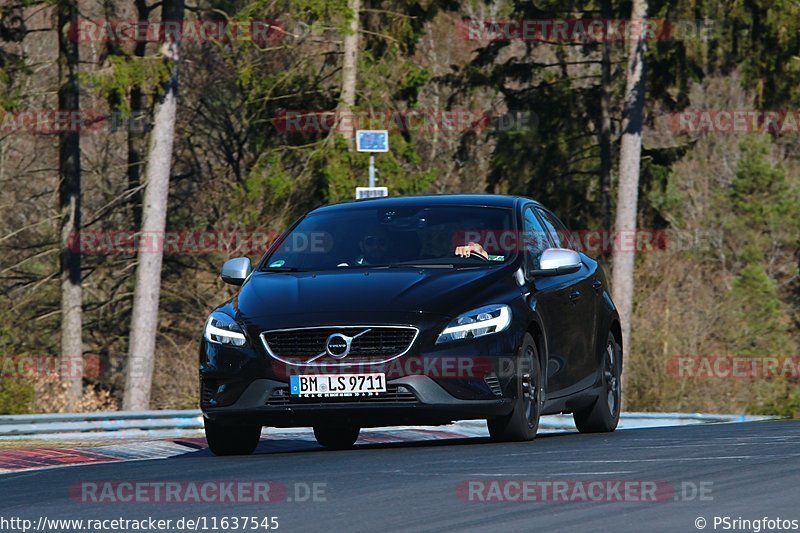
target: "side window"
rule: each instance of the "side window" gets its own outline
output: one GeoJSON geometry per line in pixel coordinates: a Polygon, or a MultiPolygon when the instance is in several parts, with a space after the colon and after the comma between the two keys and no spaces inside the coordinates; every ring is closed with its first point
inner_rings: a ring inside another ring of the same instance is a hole
{"type": "Polygon", "coordinates": [[[550,212],[543,209],[537,209],[543,221],[547,231],[551,236],[556,245],[561,248],[575,249],[570,238],[570,234],[562,222],[550,212]]]}
{"type": "Polygon", "coordinates": [[[545,230],[531,207],[527,207],[524,212],[523,223],[523,238],[526,268],[528,271],[539,269],[539,260],[542,253],[549,245],[547,241],[545,230]]]}

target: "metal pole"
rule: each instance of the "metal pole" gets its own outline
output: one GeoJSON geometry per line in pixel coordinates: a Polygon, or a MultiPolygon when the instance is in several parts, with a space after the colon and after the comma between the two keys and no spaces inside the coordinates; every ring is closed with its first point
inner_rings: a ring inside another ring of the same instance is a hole
{"type": "Polygon", "coordinates": [[[375,158],[374,154],[370,155],[369,178],[369,187],[375,187],[375,158]]]}

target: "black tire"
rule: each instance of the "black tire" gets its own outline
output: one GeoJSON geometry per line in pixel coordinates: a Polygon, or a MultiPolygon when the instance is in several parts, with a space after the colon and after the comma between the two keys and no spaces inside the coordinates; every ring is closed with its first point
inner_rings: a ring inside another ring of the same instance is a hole
{"type": "Polygon", "coordinates": [[[319,444],[325,447],[339,450],[352,448],[358,438],[360,431],[360,427],[348,426],[314,426],[313,430],[316,439],[319,444]]]}
{"type": "Polygon", "coordinates": [[[602,385],[601,391],[593,405],[583,410],[574,412],[573,416],[577,429],[582,433],[613,432],[617,427],[620,415],[621,399],[620,376],[622,368],[622,356],[621,349],[613,334],[609,333],[603,356],[603,366],[601,379],[602,385]]]}
{"type": "Polygon", "coordinates": [[[531,441],[537,433],[541,413],[543,392],[543,383],[538,350],[531,334],[526,334],[516,362],[517,374],[515,381],[517,399],[513,410],[509,415],[487,420],[488,429],[492,439],[498,441],[531,441]]]}
{"type": "Polygon", "coordinates": [[[259,443],[262,427],[253,425],[242,426],[234,425],[224,425],[214,421],[204,418],[204,424],[207,442],[212,452],[217,456],[248,455],[254,452],[259,443]]]}

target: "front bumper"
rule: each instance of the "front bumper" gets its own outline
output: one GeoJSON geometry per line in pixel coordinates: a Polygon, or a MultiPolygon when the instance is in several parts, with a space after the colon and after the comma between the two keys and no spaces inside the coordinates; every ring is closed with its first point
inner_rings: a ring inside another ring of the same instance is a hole
{"type": "Polygon", "coordinates": [[[515,399],[514,361],[525,330],[514,324],[506,331],[476,339],[435,345],[436,336],[449,321],[448,317],[417,315],[415,321],[376,316],[376,322],[413,324],[421,330],[411,349],[405,354],[385,364],[359,364],[326,368],[291,365],[270,357],[257,336],[265,327],[253,326],[245,329],[249,343],[239,348],[200,341],[201,407],[206,417],[225,423],[253,423],[275,427],[307,426],[329,422],[333,419],[349,421],[362,427],[401,425],[436,425],[458,420],[489,418],[510,413],[515,399]],[[293,374],[322,373],[366,373],[381,372],[386,374],[388,392],[377,396],[356,398],[297,398],[288,396],[289,376],[293,374]]]}
{"type": "Polygon", "coordinates": [[[442,425],[456,420],[489,418],[507,414],[513,409],[513,399],[501,397],[483,400],[466,400],[455,398],[430,377],[421,375],[413,375],[387,381],[388,392],[378,396],[351,398],[299,398],[289,396],[287,383],[271,379],[258,379],[251,382],[235,403],[222,407],[207,407],[203,409],[205,416],[222,423],[239,424],[254,424],[273,427],[292,427],[325,424],[349,424],[361,427],[373,427],[397,425],[442,425]]]}

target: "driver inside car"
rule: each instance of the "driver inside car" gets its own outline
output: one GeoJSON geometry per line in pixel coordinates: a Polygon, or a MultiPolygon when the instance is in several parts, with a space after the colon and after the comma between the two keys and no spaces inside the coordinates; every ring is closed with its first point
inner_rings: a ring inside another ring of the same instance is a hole
{"type": "Polygon", "coordinates": [[[387,235],[381,231],[374,234],[365,235],[359,242],[359,249],[361,253],[355,261],[356,264],[361,265],[379,264],[387,262],[387,258],[389,250],[389,244],[387,235]]]}
{"type": "MultiPolygon", "coordinates": [[[[378,232],[363,236],[359,242],[360,255],[355,259],[354,263],[358,265],[367,265],[382,264],[387,262],[390,248],[388,236],[383,232],[378,232]]],[[[479,243],[471,241],[465,245],[456,247],[454,252],[456,256],[467,258],[472,254],[478,255],[487,260],[491,259],[488,253],[479,243]]],[[[348,263],[342,263],[337,266],[348,266],[348,263]]]]}
{"type": "Polygon", "coordinates": [[[487,251],[478,243],[471,241],[467,245],[457,246],[455,250],[455,255],[462,257],[469,257],[473,253],[481,256],[485,259],[489,260],[489,255],[487,251]]]}

